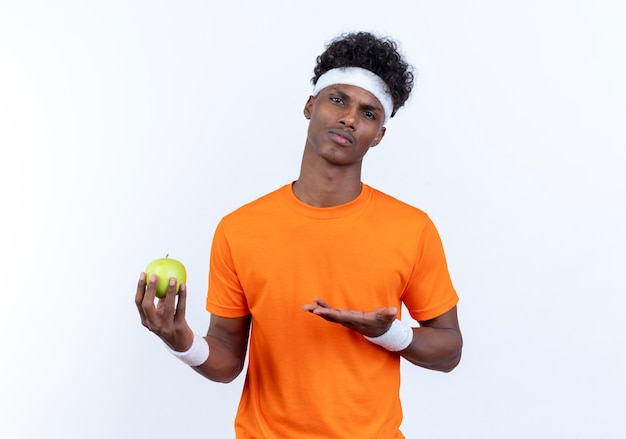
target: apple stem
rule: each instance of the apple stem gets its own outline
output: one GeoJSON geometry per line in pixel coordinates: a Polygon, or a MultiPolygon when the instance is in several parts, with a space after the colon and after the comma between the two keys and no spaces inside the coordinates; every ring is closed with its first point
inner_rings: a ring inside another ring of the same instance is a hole
{"type": "Polygon", "coordinates": [[[168,258],[169,254],[166,254],[165,258],[168,258]]]}

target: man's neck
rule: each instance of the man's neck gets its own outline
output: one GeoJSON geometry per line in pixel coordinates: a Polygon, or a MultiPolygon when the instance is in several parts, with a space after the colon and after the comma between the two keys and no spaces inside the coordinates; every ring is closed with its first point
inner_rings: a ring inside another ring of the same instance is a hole
{"type": "Polygon", "coordinates": [[[338,169],[327,172],[313,172],[307,169],[303,166],[298,179],[293,185],[293,190],[294,194],[298,199],[306,204],[316,207],[332,207],[347,203],[357,198],[361,191],[360,168],[357,172],[338,169]]]}

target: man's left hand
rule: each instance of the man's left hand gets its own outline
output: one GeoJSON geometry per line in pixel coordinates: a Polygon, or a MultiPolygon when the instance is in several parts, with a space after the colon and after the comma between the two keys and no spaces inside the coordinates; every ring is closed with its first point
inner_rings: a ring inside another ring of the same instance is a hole
{"type": "Polygon", "coordinates": [[[349,310],[334,308],[321,299],[317,298],[312,300],[316,303],[303,305],[303,310],[319,316],[327,321],[340,324],[348,328],[358,332],[365,336],[372,337],[376,337],[385,333],[396,318],[397,308],[393,306],[377,308],[368,312],[353,310],[349,310]]]}

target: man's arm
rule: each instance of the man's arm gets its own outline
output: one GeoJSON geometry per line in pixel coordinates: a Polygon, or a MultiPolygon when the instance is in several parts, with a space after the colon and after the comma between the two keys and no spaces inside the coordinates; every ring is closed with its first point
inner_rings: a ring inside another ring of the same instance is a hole
{"type": "MultiPolygon", "coordinates": [[[[413,328],[413,337],[408,347],[397,353],[412,363],[425,368],[446,372],[453,370],[460,361],[463,342],[459,326],[456,306],[440,316],[430,320],[420,322],[420,327],[413,328]]],[[[309,304],[304,306],[303,310],[313,313],[328,321],[342,325],[369,337],[377,337],[387,332],[396,318],[397,308],[392,306],[380,308],[368,312],[338,309],[333,308],[321,299],[314,299],[315,305],[309,304]]]]}
{"type": "MultiPolygon", "coordinates": [[[[186,285],[181,285],[178,296],[176,292],[176,280],[171,281],[165,298],[159,299],[155,306],[156,286],[156,275],[147,282],[145,273],[141,273],[136,292],[135,301],[143,325],[158,336],[173,350],[179,352],[185,352],[190,348],[194,339],[194,334],[185,319],[186,301],[186,285]]],[[[242,370],[247,350],[248,337],[250,326],[250,315],[238,318],[228,318],[212,315],[207,335],[202,339],[209,345],[209,357],[200,365],[192,368],[212,381],[223,382],[229,382],[236,378],[242,370]]]]}
{"type": "Polygon", "coordinates": [[[434,370],[449,372],[457,366],[461,358],[463,342],[457,315],[457,310],[456,306],[449,311],[436,318],[426,321],[420,321],[420,327],[413,329],[413,338],[411,344],[405,349],[398,353],[415,365],[434,370]]]}
{"type": "Polygon", "coordinates": [[[192,368],[202,375],[211,380],[225,383],[230,382],[242,372],[247,351],[247,346],[251,320],[250,315],[236,318],[226,318],[212,314],[208,331],[205,339],[208,343],[210,352],[208,360],[200,366],[192,368]]]}

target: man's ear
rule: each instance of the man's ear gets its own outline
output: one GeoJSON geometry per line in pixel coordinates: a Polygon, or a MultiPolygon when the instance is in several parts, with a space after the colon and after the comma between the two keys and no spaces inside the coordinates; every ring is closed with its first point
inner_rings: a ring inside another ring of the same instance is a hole
{"type": "Polygon", "coordinates": [[[315,96],[309,96],[304,108],[304,115],[307,120],[310,120],[311,116],[312,107],[315,100],[315,96]]]}
{"type": "Polygon", "coordinates": [[[374,139],[372,143],[371,147],[375,147],[376,146],[380,143],[386,132],[386,127],[382,126],[380,130],[376,137],[374,139]]]}

